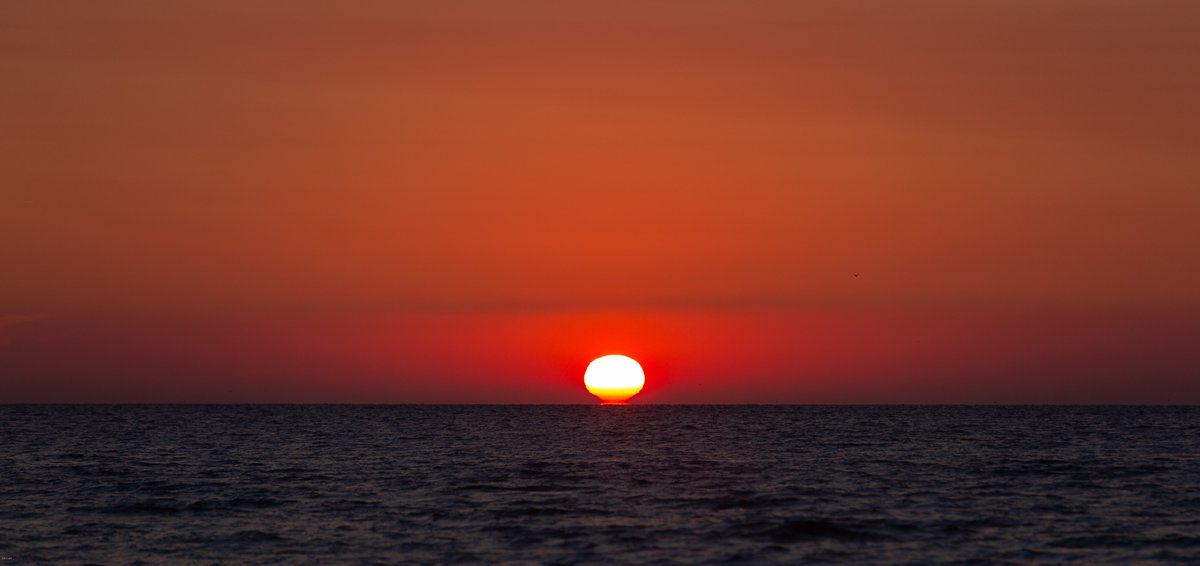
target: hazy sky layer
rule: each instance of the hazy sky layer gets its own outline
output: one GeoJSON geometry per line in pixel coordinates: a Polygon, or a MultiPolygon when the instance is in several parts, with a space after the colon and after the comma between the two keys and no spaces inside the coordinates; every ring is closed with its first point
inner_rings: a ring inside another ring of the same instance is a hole
{"type": "Polygon", "coordinates": [[[1194,345],[1200,338],[1200,7],[1195,1],[861,1],[350,2],[210,1],[4,2],[0,15],[0,400],[47,399],[81,390],[114,391],[119,373],[128,398],[273,398],[349,399],[366,390],[389,401],[453,400],[463,378],[489,392],[488,375],[504,376],[518,394],[465,397],[574,401],[574,366],[620,345],[673,379],[654,393],[663,401],[727,397],[742,382],[743,400],[941,400],[938,380],[958,383],[956,400],[1091,400],[1088,379],[1105,380],[1105,400],[1200,401],[1194,345]],[[993,383],[1011,346],[1023,387],[997,392],[993,383]],[[369,352],[341,345],[344,334],[384,343],[369,352]],[[548,318],[556,335],[580,337],[570,347],[547,345],[548,318]],[[246,388],[204,385],[222,371],[246,388]],[[234,339],[245,324],[260,329],[259,341],[234,339]],[[399,334],[363,334],[373,324],[407,329],[399,334]],[[126,355],[95,356],[99,341],[126,355]],[[704,329],[694,344],[679,338],[689,328],[704,329]],[[1110,370],[1153,367],[1153,376],[1110,370]],[[156,355],[131,355],[152,342],[156,355]],[[177,375],[170,388],[147,385],[177,375]]]}

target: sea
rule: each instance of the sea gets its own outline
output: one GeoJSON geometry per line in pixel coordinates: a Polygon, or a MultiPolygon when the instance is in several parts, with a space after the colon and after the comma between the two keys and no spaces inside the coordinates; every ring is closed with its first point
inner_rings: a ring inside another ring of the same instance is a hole
{"type": "Polygon", "coordinates": [[[633,406],[248,405],[0,405],[0,562],[132,564],[417,563],[549,564],[612,563],[1059,564],[1200,563],[1200,407],[982,406],[633,406]]]}

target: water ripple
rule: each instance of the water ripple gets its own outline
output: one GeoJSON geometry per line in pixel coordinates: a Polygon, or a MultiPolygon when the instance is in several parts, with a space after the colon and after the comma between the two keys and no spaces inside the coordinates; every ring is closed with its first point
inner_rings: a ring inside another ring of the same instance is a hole
{"type": "Polygon", "coordinates": [[[0,406],[0,443],[4,447],[0,487],[0,550],[15,561],[128,562],[514,562],[544,563],[635,562],[857,563],[1068,562],[1200,562],[1200,408],[1052,407],[286,406],[0,406]]]}

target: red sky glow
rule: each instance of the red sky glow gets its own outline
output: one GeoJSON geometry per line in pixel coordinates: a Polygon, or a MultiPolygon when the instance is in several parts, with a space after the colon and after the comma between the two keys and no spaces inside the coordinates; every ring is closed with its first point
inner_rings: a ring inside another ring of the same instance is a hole
{"type": "Polygon", "coordinates": [[[4,3],[0,13],[0,402],[190,402],[589,403],[582,371],[596,356],[619,352],[640,360],[648,377],[641,403],[1200,403],[1200,72],[1200,3],[1185,1],[787,2],[783,1],[553,2],[84,1],[4,3]]]}

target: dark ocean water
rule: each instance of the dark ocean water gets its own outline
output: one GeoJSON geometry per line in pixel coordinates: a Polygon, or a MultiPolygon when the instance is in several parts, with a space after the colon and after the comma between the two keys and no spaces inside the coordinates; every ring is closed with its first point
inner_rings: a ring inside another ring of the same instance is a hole
{"type": "Polygon", "coordinates": [[[1122,563],[1138,560],[1200,563],[1200,408],[681,406],[0,406],[0,556],[5,564],[41,562],[528,562],[742,562],[927,563],[931,562],[1122,563]]]}

